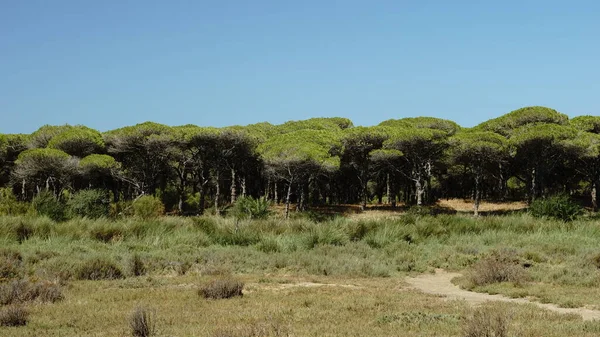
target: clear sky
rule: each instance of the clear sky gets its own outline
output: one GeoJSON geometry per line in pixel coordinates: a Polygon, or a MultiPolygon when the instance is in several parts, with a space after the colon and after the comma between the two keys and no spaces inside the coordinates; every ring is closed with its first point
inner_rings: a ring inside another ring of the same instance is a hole
{"type": "Polygon", "coordinates": [[[218,0],[162,1],[144,0],[0,0],[0,133],[30,133],[44,124],[82,124],[104,131],[149,120],[170,125],[193,124],[208,126],[222,126],[267,121],[273,123],[324,116],[350,117],[356,125],[374,125],[386,119],[414,116],[432,116],[453,120],[468,127],[527,105],[544,105],[572,116],[600,113],[600,1],[509,0],[495,1],[311,0],[218,0]]]}

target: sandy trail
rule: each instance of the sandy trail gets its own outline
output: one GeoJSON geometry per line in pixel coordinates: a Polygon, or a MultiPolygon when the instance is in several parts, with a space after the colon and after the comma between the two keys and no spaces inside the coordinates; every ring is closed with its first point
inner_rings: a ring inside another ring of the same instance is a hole
{"type": "Polygon", "coordinates": [[[425,274],[412,278],[407,278],[406,281],[414,288],[426,293],[440,295],[444,296],[449,299],[464,300],[470,304],[477,305],[489,301],[498,301],[522,304],[532,304],[545,309],[564,314],[576,314],[581,316],[585,320],[600,320],[600,311],[582,308],[561,308],[553,304],[542,303],[530,301],[522,298],[510,298],[500,295],[491,295],[483,293],[477,293],[461,289],[450,282],[454,277],[461,276],[461,274],[448,272],[437,268],[435,274],[425,274]]]}

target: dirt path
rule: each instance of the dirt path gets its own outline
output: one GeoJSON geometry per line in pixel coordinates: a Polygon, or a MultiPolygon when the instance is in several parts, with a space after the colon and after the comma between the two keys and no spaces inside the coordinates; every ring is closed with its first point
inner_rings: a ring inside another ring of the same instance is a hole
{"type": "Polygon", "coordinates": [[[470,304],[477,305],[489,301],[498,301],[522,304],[532,304],[545,309],[565,314],[576,314],[581,316],[585,320],[600,320],[600,311],[581,308],[561,308],[553,304],[535,302],[520,298],[510,298],[500,295],[492,295],[467,291],[462,289],[450,282],[454,277],[461,276],[461,274],[447,272],[438,268],[435,274],[425,274],[412,278],[407,278],[406,281],[414,288],[426,293],[439,295],[443,295],[449,299],[453,299],[464,300],[470,304]]]}

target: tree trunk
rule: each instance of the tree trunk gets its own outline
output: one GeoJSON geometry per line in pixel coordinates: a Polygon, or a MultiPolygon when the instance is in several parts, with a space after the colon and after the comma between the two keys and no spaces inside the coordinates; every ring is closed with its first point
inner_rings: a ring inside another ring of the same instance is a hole
{"type": "Polygon", "coordinates": [[[234,169],[231,169],[231,204],[234,204],[237,198],[236,181],[235,183],[236,177],[236,173],[234,169]]]}
{"type": "Polygon", "coordinates": [[[362,198],[360,208],[361,211],[363,211],[366,209],[367,201],[367,182],[365,181],[363,181],[362,186],[362,198]]]}
{"type": "Polygon", "coordinates": [[[244,176],[241,180],[242,197],[246,197],[247,193],[246,186],[246,177],[244,176]]]}
{"type": "Polygon", "coordinates": [[[591,198],[592,208],[595,213],[598,209],[597,196],[598,198],[598,181],[594,181],[592,184],[591,194],[591,198]]]}
{"type": "Polygon", "coordinates": [[[532,169],[531,178],[531,183],[530,198],[530,202],[531,202],[535,201],[536,195],[536,169],[534,168],[532,169]]]}
{"type": "Polygon", "coordinates": [[[205,209],[205,205],[206,189],[204,183],[201,183],[201,184],[199,188],[199,209],[198,211],[200,215],[204,214],[205,209]]]}
{"type": "Polygon", "coordinates": [[[418,179],[414,181],[416,182],[415,183],[417,206],[421,206],[424,192],[424,188],[423,185],[419,179],[418,179]]]}
{"type": "Polygon", "coordinates": [[[289,217],[290,200],[291,196],[292,185],[291,181],[288,185],[286,200],[285,209],[285,218],[288,219],[289,217]]]}
{"type": "Polygon", "coordinates": [[[306,208],[306,198],[305,187],[303,183],[300,187],[300,194],[299,211],[304,211],[306,208]]]}
{"type": "Polygon", "coordinates": [[[474,204],[474,216],[477,217],[479,216],[480,196],[480,190],[479,186],[480,178],[479,176],[476,176],[475,181],[474,204]]]}
{"type": "Polygon", "coordinates": [[[274,200],[277,205],[279,205],[278,190],[278,185],[276,180],[274,183],[274,200]]]}
{"type": "Polygon", "coordinates": [[[216,187],[215,196],[214,202],[215,212],[216,215],[220,215],[219,205],[220,191],[220,186],[219,182],[220,174],[219,170],[216,170],[215,177],[215,183],[216,187]]]}
{"type": "Polygon", "coordinates": [[[387,203],[393,206],[394,206],[394,202],[392,200],[391,191],[391,187],[390,174],[388,173],[386,177],[386,187],[387,203]]]}
{"type": "Polygon", "coordinates": [[[180,177],[181,180],[179,189],[178,193],[179,195],[178,208],[179,214],[183,214],[183,208],[184,198],[186,183],[185,179],[180,177]]]}

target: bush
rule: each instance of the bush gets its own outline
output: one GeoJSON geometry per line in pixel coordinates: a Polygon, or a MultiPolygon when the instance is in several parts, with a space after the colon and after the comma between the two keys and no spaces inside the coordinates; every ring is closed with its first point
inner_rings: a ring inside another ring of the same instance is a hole
{"type": "Polygon", "coordinates": [[[67,203],[69,214],[73,216],[85,217],[95,219],[108,216],[109,214],[109,198],[106,192],[101,190],[82,190],[72,195],[71,199],[67,203]]]}
{"type": "Polygon", "coordinates": [[[467,318],[463,327],[463,336],[468,337],[507,337],[509,329],[509,315],[504,311],[491,306],[487,306],[476,310],[471,317],[467,318]]]}
{"type": "Polygon", "coordinates": [[[28,321],[29,313],[27,309],[21,306],[16,305],[12,305],[4,308],[0,310],[0,326],[22,326],[26,325],[28,321]]]}
{"type": "Polygon", "coordinates": [[[529,277],[524,268],[520,265],[520,261],[518,257],[514,252],[507,250],[493,251],[490,255],[480,260],[474,264],[468,274],[467,278],[472,286],[480,286],[502,282],[512,282],[518,284],[525,282],[529,279],[529,277]]]}
{"type": "Polygon", "coordinates": [[[574,220],[583,213],[583,208],[566,195],[556,195],[551,197],[536,200],[532,202],[529,208],[529,212],[535,217],[547,217],[565,221],[572,221],[574,220]]]}
{"type": "Polygon", "coordinates": [[[96,258],[80,266],[78,270],[76,275],[77,279],[82,280],[105,280],[118,279],[123,278],[123,272],[116,264],[111,261],[101,258],[96,258]]]}
{"type": "Polygon", "coordinates": [[[0,188],[0,215],[23,215],[27,213],[28,209],[28,204],[24,202],[19,202],[15,196],[10,188],[0,188]]]}
{"type": "Polygon", "coordinates": [[[19,252],[7,249],[0,249],[0,282],[4,280],[10,279],[17,278],[22,274],[22,262],[23,258],[19,252]]]}
{"type": "Polygon", "coordinates": [[[154,219],[164,214],[164,206],[162,202],[158,199],[152,196],[143,196],[136,200],[132,205],[135,216],[142,219],[146,220],[150,219],[154,219]]]}
{"type": "Polygon", "coordinates": [[[22,303],[38,299],[43,302],[49,302],[53,303],[62,300],[64,297],[60,285],[56,283],[48,281],[42,281],[33,283],[25,279],[21,279],[0,285],[0,304],[3,305],[22,303]]]}
{"type": "Polygon", "coordinates": [[[230,212],[235,218],[240,219],[263,219],[267,218],[270,213],[269,210],[269,202],[264,198],[255,199],[251,197],[242,197],[238,198],[230,212]]]}
{"type": "Polygon", "coordinates": [[[38,215],[46,216],[55,221],[61,221],[66,220],[65,207],[51,192],[47,191],[42,191],[32,199],[32,208],[36,211],[38,215]]]}
{"type": "Polygon", "coordinates": [[[146,337],[155,335],[156,331],[155,326],[154,312],[142,307],[137,307],[132,314],[129,321],[132,335],[136,337],[146,337]]]}
{"type": "Polygon", "coordinates": [[[198,294],[204,298],[209,299],[223,299],[230,298],[238,296],[243,296],[242,291],[245,283],[229,278],[223,278],[214,280],[200,287],[198,294]]]}

